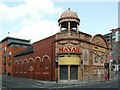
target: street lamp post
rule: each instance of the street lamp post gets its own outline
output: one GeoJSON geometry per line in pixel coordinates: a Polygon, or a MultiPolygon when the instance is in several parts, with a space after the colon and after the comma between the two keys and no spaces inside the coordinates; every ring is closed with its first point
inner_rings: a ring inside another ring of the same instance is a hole
{"type": "Polygon", "coordinates": [[[58,83],[58,54],[56,54],[56,83],[58,83]]]}
{"type": "Polygon", "coordinates": [[[111,71],[112,67],[112,64],[113,60],[111,58],[110,63],[110,78],[111,80],[113,76],[112,73],[112,69],[111,71]]]}
{"type": "Polygon", "coordinates": [[[84,68],[83,61],[82,59],[80,65],[82,72],[82,82],[83,80],[83,70],[84,68]]]}

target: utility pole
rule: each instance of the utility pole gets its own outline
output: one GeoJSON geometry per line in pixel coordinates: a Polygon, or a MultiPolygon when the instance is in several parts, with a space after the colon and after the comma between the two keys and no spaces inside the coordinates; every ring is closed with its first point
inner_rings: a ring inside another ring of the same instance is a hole
{"type": "Polygon", "coordinates": [[[56,54],[56,83],[58,83],[58,54],[56,54]]]}

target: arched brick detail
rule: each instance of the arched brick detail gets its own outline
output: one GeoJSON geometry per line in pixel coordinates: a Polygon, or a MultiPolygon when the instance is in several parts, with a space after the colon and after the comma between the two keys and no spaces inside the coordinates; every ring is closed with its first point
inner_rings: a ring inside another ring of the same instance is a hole
{"type": "Polygon", "coordinates": [[[18,63],[19,65],[19,61],[17,60],[15,60],[14,64],[18,63]]]}
{"type": "Polygon", "coordinates": [[[19,60],[19,64],[21,61],[23,65],[24,61],[23,60],[19,60]]]}
{"type": "Polygon", "coordinates": [[[42,58],[42,61],[44,61],[44,59],[46,56],[51,63],[50,57],[48,55],[44,55],[42,58]]]}
{"type": "Polygon", "coordinates": [[[35,58],[35,63],[37,59],[38,61],[38,58],[41,62],[42,61],[40,57],[38,56],[36,57],[35,58]]]}
{"type": "Polygon", "coordinates": [[[33,58],[29,58],[29,63],[31,59],[34,63],[34,59],[33,58]]]}
{"type": "Polygon", "coordinates": [[[23,62],[27,61],[28,64],[30,62],[26,59],[24,59],[23,62]]]}

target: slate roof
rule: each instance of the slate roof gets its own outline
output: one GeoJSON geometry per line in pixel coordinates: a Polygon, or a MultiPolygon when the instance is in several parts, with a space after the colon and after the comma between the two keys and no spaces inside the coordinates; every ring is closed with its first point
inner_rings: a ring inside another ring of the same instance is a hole
{"type": "Polygon", "coordinates": [[[34,52],[33,46],[29,46],[28,48],[15,54],[14,57],[22,56],[23,55],[34,52]]]}

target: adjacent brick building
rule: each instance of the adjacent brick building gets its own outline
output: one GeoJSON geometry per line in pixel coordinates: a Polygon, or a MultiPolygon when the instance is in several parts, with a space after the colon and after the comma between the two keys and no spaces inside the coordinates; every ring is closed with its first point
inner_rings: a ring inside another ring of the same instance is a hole
{"type": "Polygon", "coordinates": [[[92,36],[86,33],[79,31],[79,28],[80,20],[77,15],[77,14],[72,11],[73,10],[68,9],[68,10],[61,14],[61,15],[58,21],[60,29],[60,32],[59,32],[54,35],[34,43],[31,46],[24,50],[17,53],[14,57],[15,57],[14,66],[14,76],[17,77],[23,77],[36,79],[45,80],[79,80],[92,79],[96,80],[100,79],[104,79],[104,73],[107,72],[104,66],[104,64],[109,62],[109,47],[106,41],[102,35],[98,34],[94,36],[92,36]]]}
{"type": "Polygon", "coordinates": [[[120,65],[120,28],[118,28],[110,30],[112,31],[112,55],[114,63],[118,65],[119,63],[120,65]]]}
{"type": "Polygon", "coordinates": [[[28,47],[29,45],[30,47],[30,40],[18,39],[19,38],[7,37],[5,38],[2,40],[1,39],[0,46],[0,56],[1,54],[0,59],[1,65],[2,71],[1,69],[1,74],[4,73],[2,74],[13,75],[14,71],[13,72],[14,68],[13,66],[14,60],[14,54],[28,47]]]}

